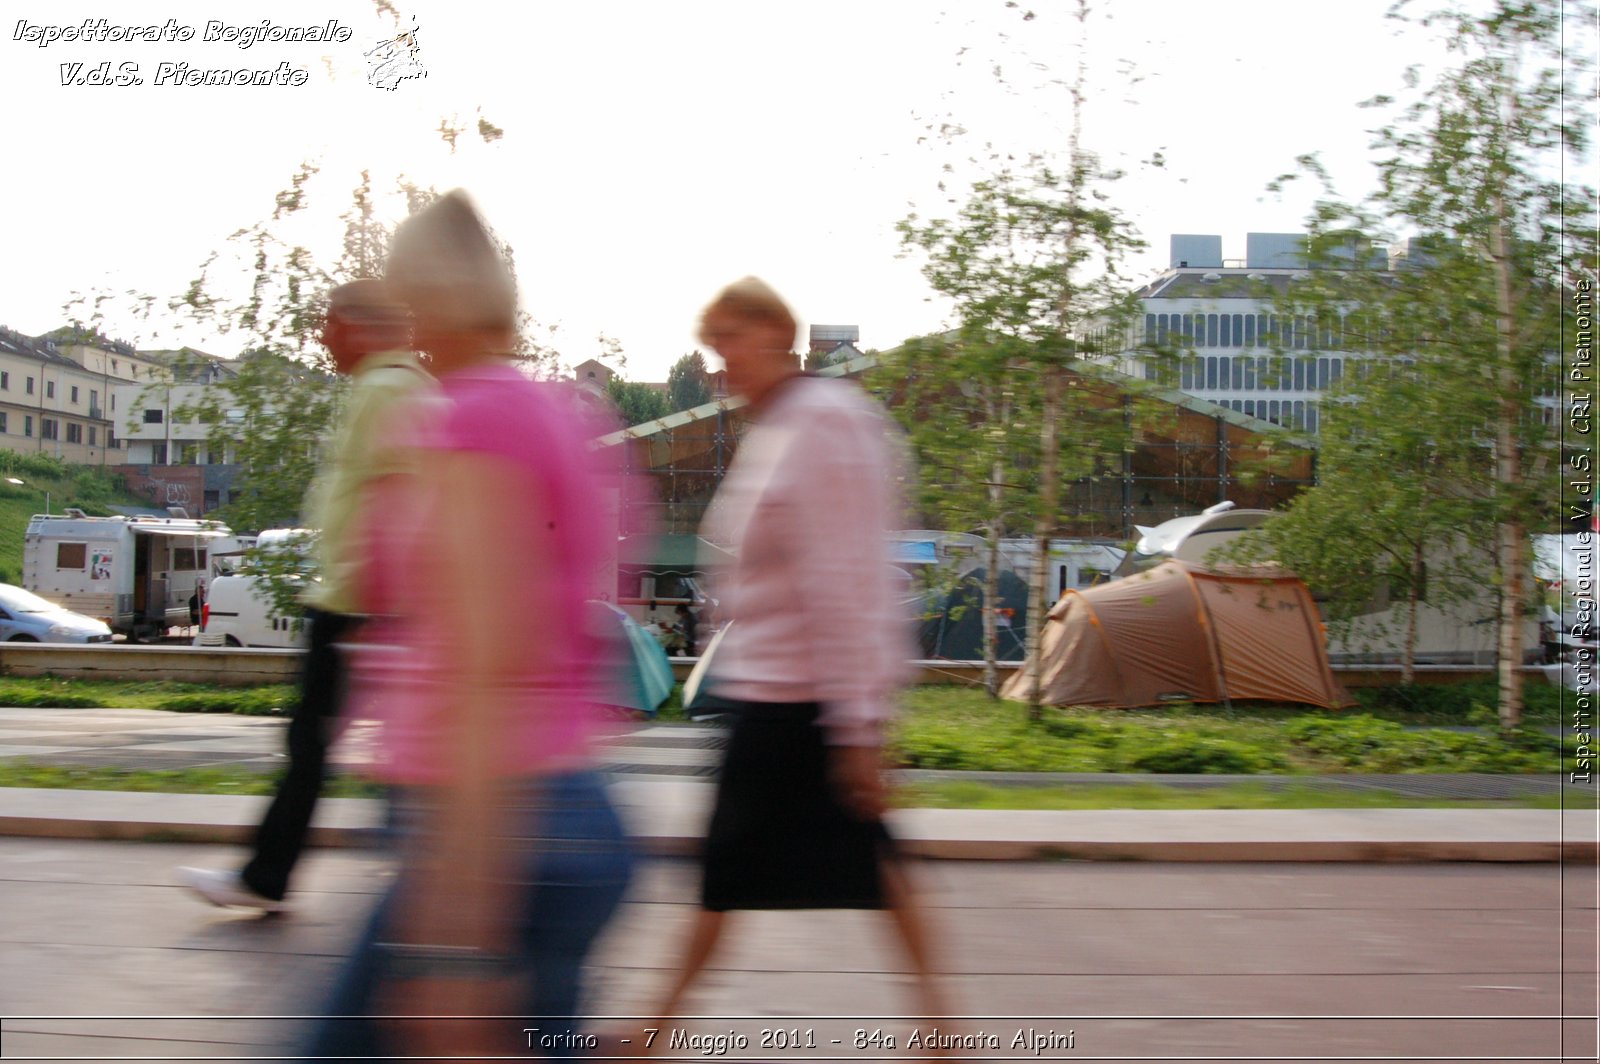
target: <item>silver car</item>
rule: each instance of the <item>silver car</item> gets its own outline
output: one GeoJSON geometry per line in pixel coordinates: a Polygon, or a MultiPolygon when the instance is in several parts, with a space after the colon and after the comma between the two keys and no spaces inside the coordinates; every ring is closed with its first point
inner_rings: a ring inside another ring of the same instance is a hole
{"type": "Polygon", "coordinates": [[[0,583],[0,641],[67,643],[108,643],[112,641],[112,631],[104,622],[72,612],[20,587],[0,583]]]}

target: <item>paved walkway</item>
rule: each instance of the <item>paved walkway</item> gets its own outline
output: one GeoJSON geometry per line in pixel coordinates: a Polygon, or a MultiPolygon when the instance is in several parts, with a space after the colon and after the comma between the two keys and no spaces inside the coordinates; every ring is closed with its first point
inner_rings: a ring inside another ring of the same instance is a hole
{"type": "MultiPolygon", "coordinates": [[[[681,1039],[731,1033],[751,1041],[720,1056],[682,1047],[654,1059],[768,1061],[931,1058],[911,1038],[957,1034],[980,1046],[951,1055],[966,1061],[1276,1061],[1595,1061],[1597,879],[1593,870],[1553,865],[1278,865],[931,861],[912,868],[936,933],[938,966],[958,1020],[917,1021],[906,967],[881,918],[862,912],[740,913],[730,923],[729,939],[685,1005],[681,1039]],[[807,1049],[761,1048],[761,1031],[793,1032],[807,1049]]],[[[211,909],[173,885],[172,868],[180,864],[222,865],[237,855],[218,847],[0,838],[0,1060],[269,1060],[295,1044],[376,894],[390,882],[389,862],[370,850],[316,850],[301,868],[293,915],[269,918],[211,909]]],[[[665,984],[695,910],[696,875],[687,861],[646,861],[627,903],[596,948],[586,1009],[600,1026],[638,1040],[646,1012],[665,984]]],[[[537,1023],[512,1017],[509,1035],[537,1023]]]]}

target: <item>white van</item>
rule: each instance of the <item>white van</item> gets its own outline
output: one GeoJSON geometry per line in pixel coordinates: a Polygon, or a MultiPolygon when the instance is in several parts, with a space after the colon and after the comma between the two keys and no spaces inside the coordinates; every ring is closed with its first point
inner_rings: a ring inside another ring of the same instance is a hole
{"type": "Polygon", "coordinates": [[[307,644],[304,620],[299,616],[276,616],[272,610],[272,601],[264,578],[250,575],[224,575],[212,579],[203,607],[200,634],[194,638],[193,645],[199,647],[257,647],[304,648],[307,644]]]}

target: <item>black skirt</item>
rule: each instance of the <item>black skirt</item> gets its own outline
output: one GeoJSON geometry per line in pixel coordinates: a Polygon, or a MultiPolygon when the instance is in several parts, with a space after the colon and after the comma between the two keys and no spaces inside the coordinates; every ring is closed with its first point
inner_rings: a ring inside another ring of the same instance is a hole
{"type": "Polygon", "coordinates": [[[881,819],[861,820],[839,803],[828,775],[827,749],[816,703],[723,702],[732,717],[729,744],[718,781],[714,809],[703,854],[704,872],[702,903],[706,910],[846,908],[877,909],[885,905],[880,862],[893,856],[890,838],[881,819]]]}

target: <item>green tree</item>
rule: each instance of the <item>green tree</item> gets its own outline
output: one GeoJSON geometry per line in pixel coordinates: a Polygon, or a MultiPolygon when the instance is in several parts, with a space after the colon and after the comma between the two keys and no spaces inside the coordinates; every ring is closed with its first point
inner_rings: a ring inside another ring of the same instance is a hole
{"type": "Polygon", "coordinates": [[[616,408],[625,425],[632,426],[656,420],[672,412],[667,395],[643,383],[626,381],[619,376],[614,376],[606,384],[606,394],[616,408]]]}
{"type": "MultiPolygon", "coordinates": [[[[1379,187],[1360,205],[1324,200],[1311,218],[1313,263],[1336,256],[1352,231],[1419,233],[1402,268],[1391,271],[1358,256],[1341,271],[1341,284],[1303,293],[1319,299],[1330,323],[1337,312],[1355,324],[1350,343],[1382,360],[1413,359],[1435,395],[1426,434],[1450,451],[1465,440],[1475,448],[1476,462],[1450,465],[1455,495],[1463,499],[1464,536],[1494,545],[1487,582],[1499,588],[1498,649],[1500,723],[1516,727],[1521,718],[1525,615],[1531,610],[1529,530],[1555,522],[1560,447],[1541,410],[1540,397],[1559,395],[1562,338],[1574,325],[1570,294],[1594,270],[1594,191],[1565,181],[1564,163],[1584,159],[1591,95],[1574,91],[1580,56],[1563,50],[1564,19],[1583,26],[1588,6],[1571,0],[1541,3],[1495,0],[1483,11],[1448,10],[1420,20],[1442,28],[1456,60],[1424,89],[1411,71],[1406,83],[1416,96],[1377,136],[1379,187]]],[[[1374,373],[1362,384],[1361,402],[1383,403],[1388,384],[1414,375],[1374,373]]],[[[1360,482],[1325,486],[1359,499],[1360,482]]],[[[1321,172],[1313,158],[1302,161],[1314,173],[1321,172]]],[[[1379,490],[1369,474],[1367,491],[1379,490]]]]}
{"type": "MultiPolygon", "coordinates": [[[[1424,605],[1454,613],[1479,600],[1485,563],[1493,558],[1472,530],[1485,527],[1486,508],[1470,487],[1485,458],[1450,382],[1436,379],[1439,366],[1410,356],[1363,362],[1351,361],[1345,382],[1322,403],[1317,487],[1297,497],[1281,516],[1237,542],[1227,554],[1233,561],[1278,561],[1295,570],[1322,597],[1324,617],[1334,635],[1400,639],[1403,682],[1414,683],[1417,646],[1424,605]],[[1376,609],[1385,602],[1402,602],[1398,632],[1376,609]]],[[[1313,287],[1325,280],[1338,281],[1333,274],[1311,280],[1313,287]]]]}
{"type": "Polygon", "coordinates": [[[710,402],[712,398],[707,367],[703,354],[697,350],[679,358],[669,370],[667,381],[668,387],[667,395],[671,411],[687,410],[710,402]]]}
{"type": "MultiPolygon", "coordinates": [[[[1092,332],[1122,333],[1131,310],[1121,266],[1126,254],[1144,245],[1106,196],[1105,187],[1117,178],[1082,141],[1082,118],[1087,99],[1087,62],[1081,43],[1090,10],[1085,0],[1073,8],[1081,45],[1075,74],[1067,87],[1072,124],[1057,167],[1040,154],[1020,170],[1006,169],[976,184],[954,219],[923,220],[913,215],[900,224],[903,245],[924,255],[924,274],[933,288],[954,303],[955,329],[941,337],[907,344],[887,357],[880,382],[907,429],[923,468],[924,504],[952,527],[979,529],[987,542],[984,630],[985,685],[992,695],[999,689],[995,658],[1000,541],[1008,532],[1032,531],[1036,550],[1027,642],[1028,655],[1036,660],[1045,613],[1050,607],[1049,547],[1063,527],[1059,501],[1061,485],[1100,474],[1107,455],[1119,455],[1129,444],[1130,425],[1124,410],[1093,402],[1074,369],[1092,332]]],[[[1040,677],[1036,669],[1028,694],[1031,717],[1040,714],[1040,677]]]]}

